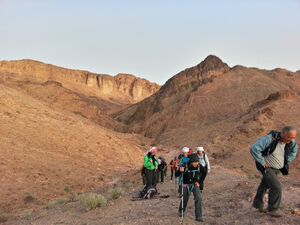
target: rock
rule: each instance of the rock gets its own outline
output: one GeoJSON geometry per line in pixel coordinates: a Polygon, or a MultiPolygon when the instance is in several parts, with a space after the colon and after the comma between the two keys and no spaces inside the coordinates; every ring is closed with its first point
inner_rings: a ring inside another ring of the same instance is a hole
{"type": "Polygon", "coordinates": [[[300,216],[300,208],[295,208],[292,212],[292,214],[296,216],[300,216]]]}

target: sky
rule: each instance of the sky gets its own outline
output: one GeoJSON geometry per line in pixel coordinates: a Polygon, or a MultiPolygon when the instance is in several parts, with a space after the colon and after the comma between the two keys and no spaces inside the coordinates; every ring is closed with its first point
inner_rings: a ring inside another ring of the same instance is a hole
{"type": "Polygon", "coordinates": [[[32,59],[69,68],[87,70],[93,72],[114,75],[121,72],[133,74],[157,83],[162,84],[168,79],[184,69],[198,64],[207,56],[211,54],[218,56],[230,66],[239,65],[269,69],[280,67],[293,71],[300,70],[300,0],[175,0],[80,0],[0,0],[0,60],[32,59]]]}

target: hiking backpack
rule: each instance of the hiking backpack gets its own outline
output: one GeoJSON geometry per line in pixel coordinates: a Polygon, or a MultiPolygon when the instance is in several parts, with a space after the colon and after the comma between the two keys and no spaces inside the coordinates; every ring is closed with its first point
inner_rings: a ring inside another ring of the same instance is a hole
{"type": "Polygon", "coordinates": [[[152,198],[156,193],[157,195],[157,189],[155,187],[151,186],[147,187],[143,187],[145,188],[141,191],[140,190],[139,197],[139,198],[148,199],[152,198]]]}

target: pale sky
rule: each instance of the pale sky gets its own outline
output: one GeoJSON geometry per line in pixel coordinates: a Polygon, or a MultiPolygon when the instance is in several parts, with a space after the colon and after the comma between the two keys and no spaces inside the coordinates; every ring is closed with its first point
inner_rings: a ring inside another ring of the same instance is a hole
{"type": "Polygon", "coordinates": [[[300,70],[300,0],[193,0],[108,0],[104,1],[80,0],[0,0],[0,60],[33,59],[69,68],[87,70],[93,72],[115,75],[121,72],[130,73],[157,83],[162,84],[172,76],[184,69],[195,65],[202,61],[207,55],[212,54],[216,55],[231,66],[240,65],[270,69],[278,67],[285,68],[293,71],[300,70]]]}

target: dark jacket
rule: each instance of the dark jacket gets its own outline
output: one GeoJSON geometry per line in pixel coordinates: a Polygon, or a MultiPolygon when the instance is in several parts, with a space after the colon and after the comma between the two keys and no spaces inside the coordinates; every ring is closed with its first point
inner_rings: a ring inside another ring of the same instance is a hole
{"type": "Polygon", "coordinates": [[[160,161],[162,162],[158,165],[158,169],[161,171],[163,171],[167,165],[167,163],[163,160],[160,161]]]}
{"type": "Polygon", "coordinates": [[[183,174],[183,184],[195,184],[197,181],[200,185],[200,174],[199,167],[192,167],[190,164],[185,170],[184,172],[180,172],[180,168],[175,172],[175,176],[178,177],[183,174]]]}

